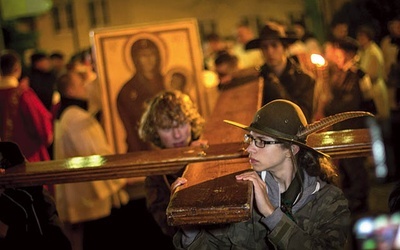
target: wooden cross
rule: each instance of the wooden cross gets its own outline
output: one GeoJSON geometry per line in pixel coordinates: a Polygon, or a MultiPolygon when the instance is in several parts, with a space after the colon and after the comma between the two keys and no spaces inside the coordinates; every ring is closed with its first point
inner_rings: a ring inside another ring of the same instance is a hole
{"type": "MultiPolygon", "coordinates": [[[[188,185],[175,192],[167,212],[168,222],[172,225],[227,223],[250,219],[252,207],[252,187],[250,183],[240,183],[235,180],[234,175],[250,168],[242,142],[244,131],[222,122],[224,119],[238,121],[244,124],[249,124],[261,104],[262,83],[256,80],[221,92],[215,105],[214,112],[208,117],[203,137],[209,141],[209,147],[190,147],[136,152],[112,155],[96,155],[41,162],[25,162],[7,169],[0,174],[0,188],[55,184],[134,177],[142,177],[152,175],[172,174],[186,167],[184,175],[188,180],[188,185]]],[[[356,130],[332,131],[323,132],[310,135],[307,140],[308,145],[329,155],[333,158],[343,158],[365,156],[371,155],[371,141],[368,129],[358,129],[356,130]]]]}

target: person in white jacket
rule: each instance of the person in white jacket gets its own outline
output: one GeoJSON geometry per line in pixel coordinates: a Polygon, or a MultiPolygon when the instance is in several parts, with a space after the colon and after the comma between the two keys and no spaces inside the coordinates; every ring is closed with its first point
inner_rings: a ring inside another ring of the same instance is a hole
{"type": "MultiPolygon", "coordinates": [[[[108,143],[102,126],[88,110],[88,98],[89,94],[85,85],[84,79],[78,72],[70,71],[58,78],[57,87],[61,97],[61,103],[57,115],[55,126],[54,156],[56,160],[70,158],[69,162],[71,168],[90,165],[92,161],[98,161],[102,159],[100,155],[109,155],[114,153],[108,143]],[[86,156],[86,158],[79,158],[79,156],[86,156]]],[[[126,179],[116,179],[114,180],[104,180],[75,183],[59,184],[55,186],[55,197],[57,206],[61,220],[65,223],[67,229],[74,249],[92,249],[96,243],[96,246],[108,244],[106,235],[108,231],[107,218],[111,213],[112,209],[121,205],[127,202],[127,196],[123,193],[122,189],[126,183],[126,179]]]]}
{"type": "Polygon", "coordinates": [[[372,85],[372,98],[374,101],[376,109],[376,116],[379,121],[383,122],[387,121],[390,117],[390,107],[389,103],[387,86],[384,79],[385,70],[384,59],[383,54],[381,49],[374,41],[375,32],[370,26],[364,25],[360,25],[357,30],[357,40],[360,46],[359,55],[359,62],[360,67],[365,73],[369,75],[372,85]]]}

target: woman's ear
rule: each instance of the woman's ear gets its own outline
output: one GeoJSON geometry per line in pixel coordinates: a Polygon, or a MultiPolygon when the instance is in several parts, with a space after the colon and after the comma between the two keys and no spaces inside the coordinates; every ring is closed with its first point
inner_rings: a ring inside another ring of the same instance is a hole
{"type": "Polygon", "coordinates": [[[292,152],[293,155],[296,155],[299,151],[300,149],[298,145],[292,144],[290,148],[292,152]]]}

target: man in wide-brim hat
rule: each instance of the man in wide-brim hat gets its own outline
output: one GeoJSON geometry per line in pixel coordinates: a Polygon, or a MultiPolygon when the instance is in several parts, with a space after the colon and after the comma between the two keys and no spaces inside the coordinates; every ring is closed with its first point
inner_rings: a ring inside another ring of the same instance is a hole
{"type": "Polygon", "coordinates": [[[283,26],[277,23],[272,22],[268,22],[261,30],[258,38],[249,42],[246,47],[249,49],[261,49],[265,63],[260,70],[260,74],[264,80],[263,98],[262,103],[263,105],[275,99],[287,99],[299,105],[306,117],[308,122],[312,120],[314,109],[313,104],[315,80],[309,75],[305,73],[297,62],[288,56],[287,50],[289,45],[297,40],[294,36],[288,36],[283,26]]]}

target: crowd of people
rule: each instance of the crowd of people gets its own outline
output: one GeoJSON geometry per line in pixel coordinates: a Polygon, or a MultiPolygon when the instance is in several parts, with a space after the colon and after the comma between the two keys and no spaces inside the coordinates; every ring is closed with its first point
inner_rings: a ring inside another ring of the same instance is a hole
{"type": "MultiPolygon", "coordinates": [[[[183,185],[188,181],[182,177],[183,169],[173,175],[148,176],[143,183],[144,194],[137,195],[130,188],[130,179],[106,180],[44,186],[44,191],[38,187],[34,194],[58,210],[49,214],[55,221],[60,245],[74,250],[124,246],[130,242],[168,249],[283,249],[299,247],[303,249],[344,248],[349,237],[351,221],[368,212],[369,179],[368,158],[362,157],[332,161],[328,156],[307,146],[305,142],[310,132],[301,133],[311,124],[321,123],[319,130],[328,129],[322,121],[327,118],[347,112],[354,112],[354,116],[328,124],[331,130],[366,128],[365,117],[373,114],[385,131],[390,131],[391,113],[400,107],[397,91],[400,87],[400,17],[395,17],[387,24],[390,34],[378,43],[373,29],[365,24],[357,28],[357,35],[353,38],[348,35],[348,24],[343,22],[332,24],[331,34],[325,43],[321,44],[301,20],[289,26],[276,21],[265,22],[257,35],[248,24],[240,23],[236,28],[237,42],[231,45],[214,32],[204,39],[204,69],[217,75],[219,92],[259,78],[264,84],[261,107],[249,126],[230,121],[226,122],[247,131],[243,141],[248,144],[249,162],[253,170],[236,176],[238,181],[251,181],[254,187],[255,203],[252,219],[246,222],[212,227],[172,227],[168,225],[165,214],[171,194],[177,186],[183,185]],[[318,74],[310,56],[316,53],[324,57],[323,74],[318,74]],[[132,240],[124,228],[131,228],[139,237],[132,240]],[[155,237],[151,244],[146,241],[146,233],[155,237]],[[55,201],[47,200],[51,195],[55,201]]],[[[11,50],[3,51],[0,57],[0,140],[16,142],[27,161],[43,161],[98,154],[103,155],[115,153],[107,140],[102,123],[102,111],[101,94],[95,66],[92,61],[92,51],[88,49],[73,55],[68,62],[62,52],[47,53],[39,51],[30,55],[30,66],[25,68],[18,54],[11,50]]],[[[116,101],[127,132],[128,153],[140,150],[158,150],[208,144],[202,134],[205,121],[190,96],[178,90],[163,89],[162,85],[150,83],[163,81],[156,49],[147,39],[138,41],[131,49],[132,59],[139,70],[125,84],[116,101]],[[145,60],[154,65],[156,77],[147,77],[153,69],[138,66],[145,60]],[[134,105],[130,94],[133,90],[147,95],[136,96],[134,105]],[[148,79],[140,86],[137,79],[148,79]]],[[[27,190],[0,190],[0,205],[6,196],[19,196],[27,190]]],[[[5,221],[0,226],[14,228],[5,221]]],[[[51,247],[58,242],[50,241],[51,247]]]]}

